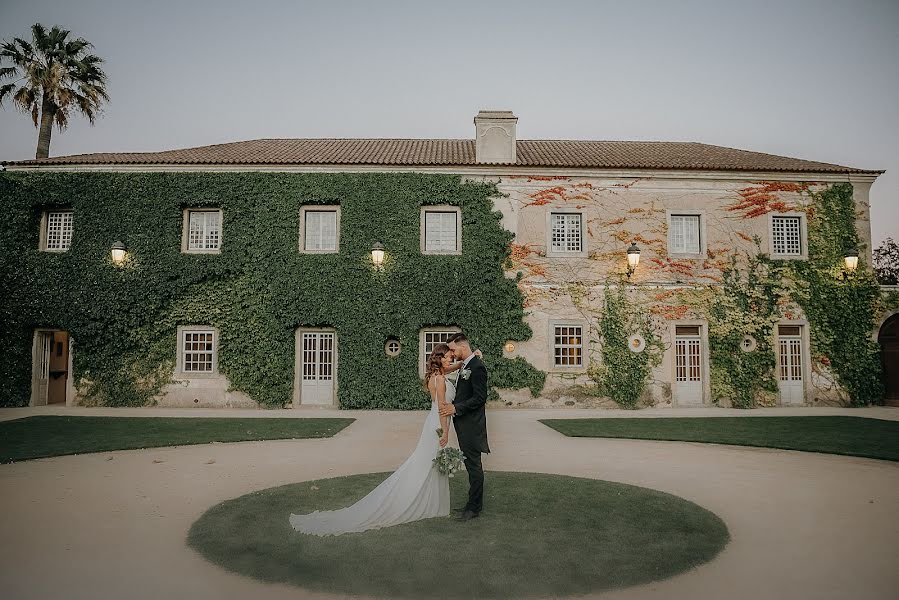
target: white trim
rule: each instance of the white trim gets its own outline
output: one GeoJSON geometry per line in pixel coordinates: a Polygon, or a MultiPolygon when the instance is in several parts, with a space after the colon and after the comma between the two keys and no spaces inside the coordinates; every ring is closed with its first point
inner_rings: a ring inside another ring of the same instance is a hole
{"type": "Polygon", "coordinates": [[[547,335],[549,357],[547,373],[583,373],[587,372],[589,365],[589,342],[590,328],[588,323],[581,319],[550,319],[548,323],[548,337],[547,335]],[[556,327],[581,327],[580,346],[581,352],[580,356],[581,360],[581,365],[557,365],[555,360],[556,342],[556,337],[555,333],[556,327]]]}
{"type": "MultiPolygon", "coordinates": [[[[677,336],[676,331],[678,326],[699,326],[701,372],[700,376],[701,384],[701,406],[707,406],[711,397],[710,380],[710,363],[708,337],[708,324],[706,320],[674,320],[668,322],[670,345],[666,352],[670,352],[670,378],[672,394],[672,401],[674,406],[678,406],[677,384],[676,369],[676,346],[677,336]]],[[[695,406],[697,405],[684,404],[684,406],[695,406]]]]}
{"type": "Polygon", "coordinates": [[[297,165],[181,165],[175,164],[145,165],[122,165],[99,164],[95,165],[6,165],[7,171],[122,172],[322,172],[347,173],[384,172],[410,172],[456,174],[468,176],[500,177],[506,175],[549,175],[579,177],[644,178],[660,178],[735,181],[768,181],[772,180],[798,182],[860,182],[872,183],[883,173],[835,173],[768,171],[753,171],[650,169],[616,169],[561,167],[519,167],[479,166],[469,165],[465,166],[347,165],[319,164],[297,165]]]}
{"type": "Polygon", "coordinates": [[[691,209],[685,210],[667,209],[666,216],[668,230],[667,241],[667,251],[670,258],[702,259],[706,257],[707,241],[706,226],[707,218],[705,209],[691,209]],[[672,216],[698,216],[699,251],[695,253],[685,252],[676,252],[672,250],[671,234],[672,230],[672,216]]]}
{"type": "Polygon", "coordinates": [[[802,394],[803,400],[801,404],[805,404],[808,397],[812,377],[811,360],[811,352],[809,324],[806,319],[790,319],[782,318],[775,323],[773,329],[773,349],[775,353],[775,370],[774,377],[778,385],[777,404],[783,406],[796,406],[796,404],[783,404],[780,389],[780,343],[779,326],[800,326],[800,342],[802,379],[802,394]]]}
{"type": "Polygon", "coordinates": [[[462,234],[461,211],[460,206],[444,204],[442,205],[422,205],[420,212],[420,253],[430,255],[462,255],[462,234]],[[441,213],[455,213],[456,246],[454,250],[450,251],[443,251],[427,250],[426,245],[426,216],[428,212],[441,213]]]}
{"type": "Polygon", "coordinates": [[[787,212],[769,212],[767,225],[768,243],[768,253],[770,258],[778,260],[808,260],[807,225],[807,216],[805,212],[799,211],[789,211],[787,212]],[[778,254],[774,252],[774,236],[773,225],[775,217],[790,217],[799,219],[800,247],[800,254],[778,254]]]}
{"type": "Polygon", "coordinates": [[[42,209],[41,216],[39,239],[39,250],[46,252],[67,252],[71,247],[71,237],[74,237],[74,209],[70,207],[47,207],[42,209]],[[69,242],[69,246],[62,248],[47,248],[49,229],[49,212],[58,213],[71,213],[72,231],[69,242]]]}
{"type": "Polygon", "coordinates": [[[308,404],[304,406],[330,406],[338,409],[339,367],[339,337],[334,327],[297,327],[295,331],[295,347],[293,401],[293,408],[299,408],[302,404],[303,333],[333,333],[333,347],[331,380],[332,384],[332,396],[330,405],[326,404],[308,404]]]}
{"type": "Polygon", "coordinates": [[[461,332],[461,327],[449,325],[451,326],[434,326],[424,327],[419,330],[419,340],[418,359],[419,373],[420,377],[424,377],[426,364],[425,345],[425,333],[446,332],[456,333],[461,332]]]}
{"type": "Polygon", "coordinates": [[[340,204],[334,204],[323,205],[313,204],[306,204],[301,206],[299,217],[299,239],[298,246],[299,252],[306,254],[331,254],[339,252],[340,244],[340,235],[341,215],[340,204]],[[306,212],[332,212],[336,213],[336,218],[335,249],[305,249],[305,238],[306,212]]]}
{"type": "Polygon", "coordinates": [[[224,239],[224,227],[223,210],[218,207],[187,207],[183,209],[182,235],[181,252],[185,254],[220,254],[224,239]],[[207,249],[189,249],[190,219],[190,212],[219,212],[219,234],[218,247],[207,249]]]}
{"type": "Polygon", "coordinates": [[[549,207],[545,215],[545,236],[546,256],[557,258],[583,258],[588,256],[586,216],[583,210],[564,207],[549,207]],[[580,250],[576,251],[564,251],[554,250],[552,246],[553,215],[574,214],[580,215],[580,250]]]}
{"type": "Polygon", "coordinates": [[[177,336],[176,379],[206,379],[219,377],[218,362],[218,357],[219,335],[218,328],[206,325],[181,325],[177,327],[177,336]],[[183,358],[185,341],[184,334],[194,332],[207,333],[212,331],[213,337],[212,362],[212,371],[185,371],[183,358]]]}

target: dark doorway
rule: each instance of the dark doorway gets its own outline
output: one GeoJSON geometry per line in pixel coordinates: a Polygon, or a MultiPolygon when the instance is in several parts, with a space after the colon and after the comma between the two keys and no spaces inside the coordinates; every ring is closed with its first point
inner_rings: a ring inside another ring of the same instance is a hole
{"type": "Polygon", "coordinates": [[[895,314],[886,320],[880,329],[878,338],[881,348],[881,355],[883,363],[885,392],[884,396],[885,404],[899,407],[899,314],[895,314]]]}
{"type": "Polygon", "coordinates": [[[68,331],[58,330],[37,330],[34,337],[31,406],[39,406],[53,404],[66,404],[67,385],[69,381],[69,369],[70,337],[68,331]]]}

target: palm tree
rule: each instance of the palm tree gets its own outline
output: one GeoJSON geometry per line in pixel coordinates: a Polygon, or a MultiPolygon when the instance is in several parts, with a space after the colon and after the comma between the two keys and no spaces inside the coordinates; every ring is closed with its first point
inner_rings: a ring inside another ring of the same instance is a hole
{"type": "Polygon", "coordinates": [[[100,67],[102,59],[86,52],[94,45],[82,38],[67,40],[70,31],[54,26],[49,32],[39,23],[32,26],[32,43],[16,37],[12,42],[4,40],[0,48],[0,82],[11,79],[11,83],[0,85],[0,106],[9,95],[16,107],[31,115],[34,124],[39,130],[36,158],[48,158],[53,122],[62,132],[67,126],[70,113],[74,108],[87,117],[92,126],[103,102],[109,99],[106,89],[106,75],[100,67]],[[8,58],[13,66],[2,66],[8,58]]]}

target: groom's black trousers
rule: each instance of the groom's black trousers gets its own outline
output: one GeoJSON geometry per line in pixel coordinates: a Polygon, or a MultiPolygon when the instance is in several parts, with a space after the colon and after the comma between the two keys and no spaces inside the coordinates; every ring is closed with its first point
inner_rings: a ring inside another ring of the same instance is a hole
{"type": "Polygon", "coordinates": [[[464,455],[464,464],[468,473],[469,481],[469,497],[465,509],[475,512],[481,512],[483,505],[483,497],[484,477],[480,451],[459,445],[464,455]]]}

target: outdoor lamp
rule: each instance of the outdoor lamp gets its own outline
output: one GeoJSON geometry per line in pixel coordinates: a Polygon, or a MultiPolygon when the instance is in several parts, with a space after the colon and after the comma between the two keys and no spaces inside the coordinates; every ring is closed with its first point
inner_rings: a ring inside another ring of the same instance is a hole
{"type": "Polygon", "coordinates": [[[372,248],[371,252],[372,260],[375,266],[379,268],[382,264],[384,259],[384,246],[379,242],[375,242],[372,248]]]}
{"type": "Polygon", "coordinates": [[[126,248],[124,244],[120,241],[116,241],[112,246],[111,254],[112,256],[112,260],[119,266],[124,260],[126,252],[126,248]]]}
{"type": "Polygon", "coordinates": [[[636,243],[632,242],[630,246],[627,250],[627,258],[628,264],[627,275],[629,278],[635,270],[639,263],[640,257],[640,250],[636,243]]]}
{"type": "Polygon", "coordinates": [[[851,273],[855,271],[857,267],[858,261],[858,250],[854,247],[847,250],[844,258],[846,270],[847,272],[851,273]]]}

